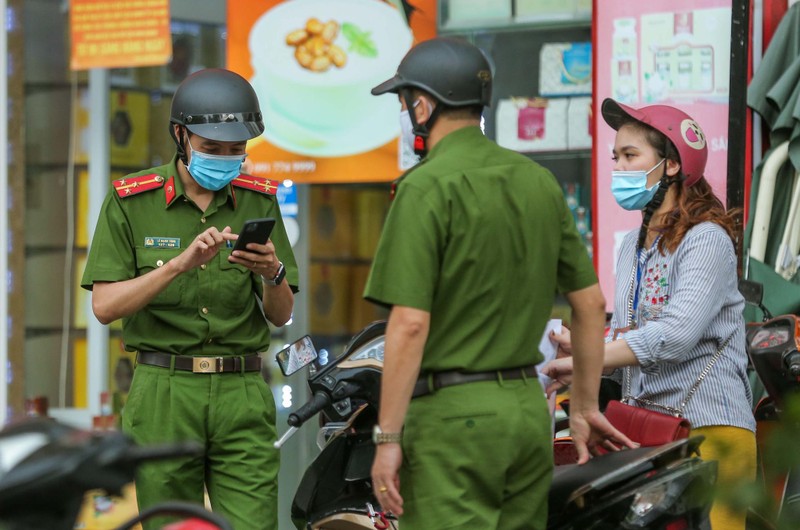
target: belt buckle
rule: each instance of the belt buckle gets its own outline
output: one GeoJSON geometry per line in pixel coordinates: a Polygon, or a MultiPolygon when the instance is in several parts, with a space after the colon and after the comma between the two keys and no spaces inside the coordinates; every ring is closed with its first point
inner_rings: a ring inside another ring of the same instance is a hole
{"type": "Polygon", "coordinates": [[[223,357],[192,357],[193,362],[192,371],[194,373],[219,373],[223,372],[223,357]]]}

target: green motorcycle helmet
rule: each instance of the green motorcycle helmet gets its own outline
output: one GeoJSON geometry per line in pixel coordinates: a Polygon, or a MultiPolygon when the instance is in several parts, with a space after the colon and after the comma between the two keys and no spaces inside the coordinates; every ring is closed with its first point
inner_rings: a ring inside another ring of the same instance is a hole
{"type": "Polygon", "coordinates": [[[492,70],[488,59],[480,49],[467,41],[450,37],[439,37],[422,42],[411,49],[402,60],[395,76],[378,85],[371,90],[371,94],[400,93],[405,89],[416,88],[427,92],[446,105],[452,107],[477,106],[490,106],[492,86],[492,70]]]}

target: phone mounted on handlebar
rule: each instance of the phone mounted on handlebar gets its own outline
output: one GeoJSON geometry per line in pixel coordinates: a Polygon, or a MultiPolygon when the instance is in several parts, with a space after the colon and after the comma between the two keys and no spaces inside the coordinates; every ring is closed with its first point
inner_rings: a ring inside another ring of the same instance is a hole
{"type": "Polygon", "coordinates": [[[327,408],[334,415],[341,419],[349,416],[355,406],[350,397],[360,394],[362,399],[373,399],[377,403],[379,391],[379,377],[369,376],[369,372],[381,373],[383,361],[383,348],[385,339],[386,321],[377,321],[370,324],[355,336],[345,347],[341,355],[323,365],[318,363],[311,363],[308,383],[313,395],[311,399],[298,409],[289,414],[287,422],[291,428],[273,445],[279,449],[297,429],[313,416],[327,408]]]}

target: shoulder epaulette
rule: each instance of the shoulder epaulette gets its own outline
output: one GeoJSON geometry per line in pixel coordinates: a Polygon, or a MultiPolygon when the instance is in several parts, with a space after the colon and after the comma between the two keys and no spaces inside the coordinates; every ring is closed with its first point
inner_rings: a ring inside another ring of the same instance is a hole
{"type": "Polygon", "coordinates": [[[164,177],[157,174],[149,174],[133,177],[127,177],[113,181],[113,185],[119,197],[123,198],[135,195],[147,191],[160,188],[164,185],[164,177]]]}
{"type": "Polygon", "coordinates": [[[231,182],[234,186],[259,192],[263,194],[276,195],[278,187],[280,185],[279,181],[271,180],[264,177],[242,174],[231,182]]]}

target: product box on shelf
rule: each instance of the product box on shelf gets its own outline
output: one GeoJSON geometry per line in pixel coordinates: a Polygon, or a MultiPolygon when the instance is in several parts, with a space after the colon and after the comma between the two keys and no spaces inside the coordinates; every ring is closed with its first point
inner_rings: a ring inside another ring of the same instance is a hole
{"type": "Polygon", "coordinates": [[[592,147],[591,123],[591,97],[574,97],[568,98],[567,125],[567,147],[569,150],[588,149],[592,147]]]}
{"type": "Polygon", "coordinates": [[[539,91],[540,95],[545,97],[560,96],[591,95],[592,89],[592,81],[591,42],[566,42],[564,43],[548,43],[543,45],[540,52],[539,91]]]}
{"type": "Polygon", "coordinates": [[[567,150],[567,118],[568,100],[564,98],[553,99],[535,98],[511,98],[498,101],[496,116],[496,129],[497,143],[504,147],[522,152],[550,151],[567,150]]]}
{"type": "Polygon", "coordinates": [[[493,20],[506,21],[510,20],[512,15],[512,0],[449,0],[446,5],[446,24],[448,28],[461,27],[469,27],[480,23],[484,24],[493,20]]]}

